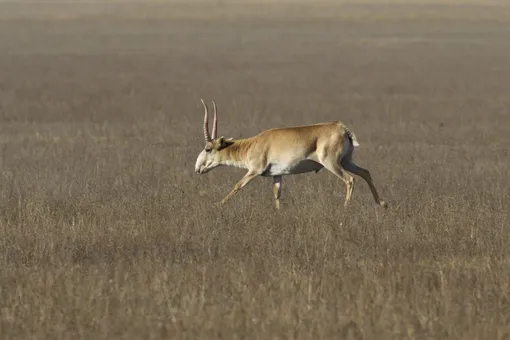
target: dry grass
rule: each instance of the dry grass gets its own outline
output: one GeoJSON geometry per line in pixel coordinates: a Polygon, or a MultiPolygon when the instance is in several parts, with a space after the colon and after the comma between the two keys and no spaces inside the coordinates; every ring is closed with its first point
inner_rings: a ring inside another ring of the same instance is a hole
{"type": "MultiPolygon", "coordinates": [[[[509,179],[510,118],[509,17],[502,16],[510,7],[428,8],[443,15],[431,21],[412,5],[399,5],[398,10],[414,20],[381,20],[378,7],[347,5],[334,9],[343,16],[336,20],[306,20],[306,6],[267,13],[267,21],[258,14],[246,21],[236,17],[236,8],[225,4],[209,21],[159,20],[173,14],[172,5],[160,5],[156,15],[141,21],[121,16],[134,11],[133,4],[123,4],[119,11],[101,18],[93,3],[79,5],[82,11],[96,12],[94,20],[35,20],[21,3],[2,3],[0,26],[0,200],[0,334],[3,339],[110,339],[203,338],[314,339],[337,338],[392,339],[506,339],[510,336],[509,179]],[[203,146],[200,97],[218,102],[220,110],[219,133],[229,137],[249,136],[265,128],[340,119],[355,131],[362,146],[357,151],[356,162],[370,169],[383,198],[391,204],[387,212],[373,204],[367,185],[358,179],[350,209],[343,211],[344,185],[327,172],[285,178],[281,212],[274,211],[270,179],[256,179],[219,211],[211,204],[221,199],[245,172],[224,167],[201,177],[193,173],[194,159],[203,146]],[[485,20],[472,20],[481,12],[485,20]]],[[[324,18],[335,14],[323,9],[324,18]]]]}

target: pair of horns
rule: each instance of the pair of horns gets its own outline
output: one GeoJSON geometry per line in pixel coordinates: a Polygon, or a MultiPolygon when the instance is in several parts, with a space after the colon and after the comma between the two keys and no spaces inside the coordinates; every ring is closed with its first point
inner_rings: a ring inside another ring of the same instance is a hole
{"type": "Polygon", "coordinates": [[[204,137],[206,142],[208,142],[216,138],[217,136],[217,109],[216,105],[214,101],[212,101],[214,110],[214,115],[212,133],[213,134],[209,135],[208,120],[208,108],[203,99],[201,99],[201,101],[205,109],[204,124],[203,129],[204,127],[204,137]]]}

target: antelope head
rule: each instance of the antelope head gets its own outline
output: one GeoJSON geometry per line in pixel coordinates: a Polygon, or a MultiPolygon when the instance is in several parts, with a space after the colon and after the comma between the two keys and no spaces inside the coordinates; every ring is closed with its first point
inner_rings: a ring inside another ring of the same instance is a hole
{"type": "Polygon", "coordinates": [[[205,142],[205,146],[198,156],[195,167],[195,172],[198,174],[204,174],[217,167],[222,165],[222,158],[220,151],[227,147],[233,143],[233,139],[227,139],[222,136],[217,138],[217,108],[215,102],[213,101],[214,116],[211,136],[209,133],[208,122],[208,108],[204,101],[201,99],[205,111],[204,116],[204,124],[203,126],[205,142]]]}

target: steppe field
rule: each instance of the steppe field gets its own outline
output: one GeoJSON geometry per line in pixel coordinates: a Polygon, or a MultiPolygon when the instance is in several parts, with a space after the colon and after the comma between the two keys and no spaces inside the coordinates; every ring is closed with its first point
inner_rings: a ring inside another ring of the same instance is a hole
{"type": "Polygon", "coordinates": [[[0,10],[0,339],[510,339],[510,1],[417,0],[403,1],[206,0],[183,1],[2,1],[0,10]],[[340,120],[355,132],[361,146],[355,150],[355,161],[370,171],[381,196],[389,204],[387,211],[374,203],[367,184],[358,177],[350,205],[344,210],[345,184],[328,171],[284,177],[281,210],[275,210],[271,178],[257,178],[221,207],[216,205],[246,172],[241,168],[221,167],[201,176],[194,173],[195,160],[204,147],[202,99],[218,103],[219,135],[236,138],[252,136],[265,129],[340,120]]]}

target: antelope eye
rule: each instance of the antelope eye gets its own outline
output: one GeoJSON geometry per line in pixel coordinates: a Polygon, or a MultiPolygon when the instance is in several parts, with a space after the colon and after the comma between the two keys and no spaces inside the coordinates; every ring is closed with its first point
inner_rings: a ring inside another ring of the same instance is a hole
{"type": "Polygon", "coordinates": [[[208,153],[210,153],[212,149],[210,148],[205,148],[205,151],[208,153]]]}

